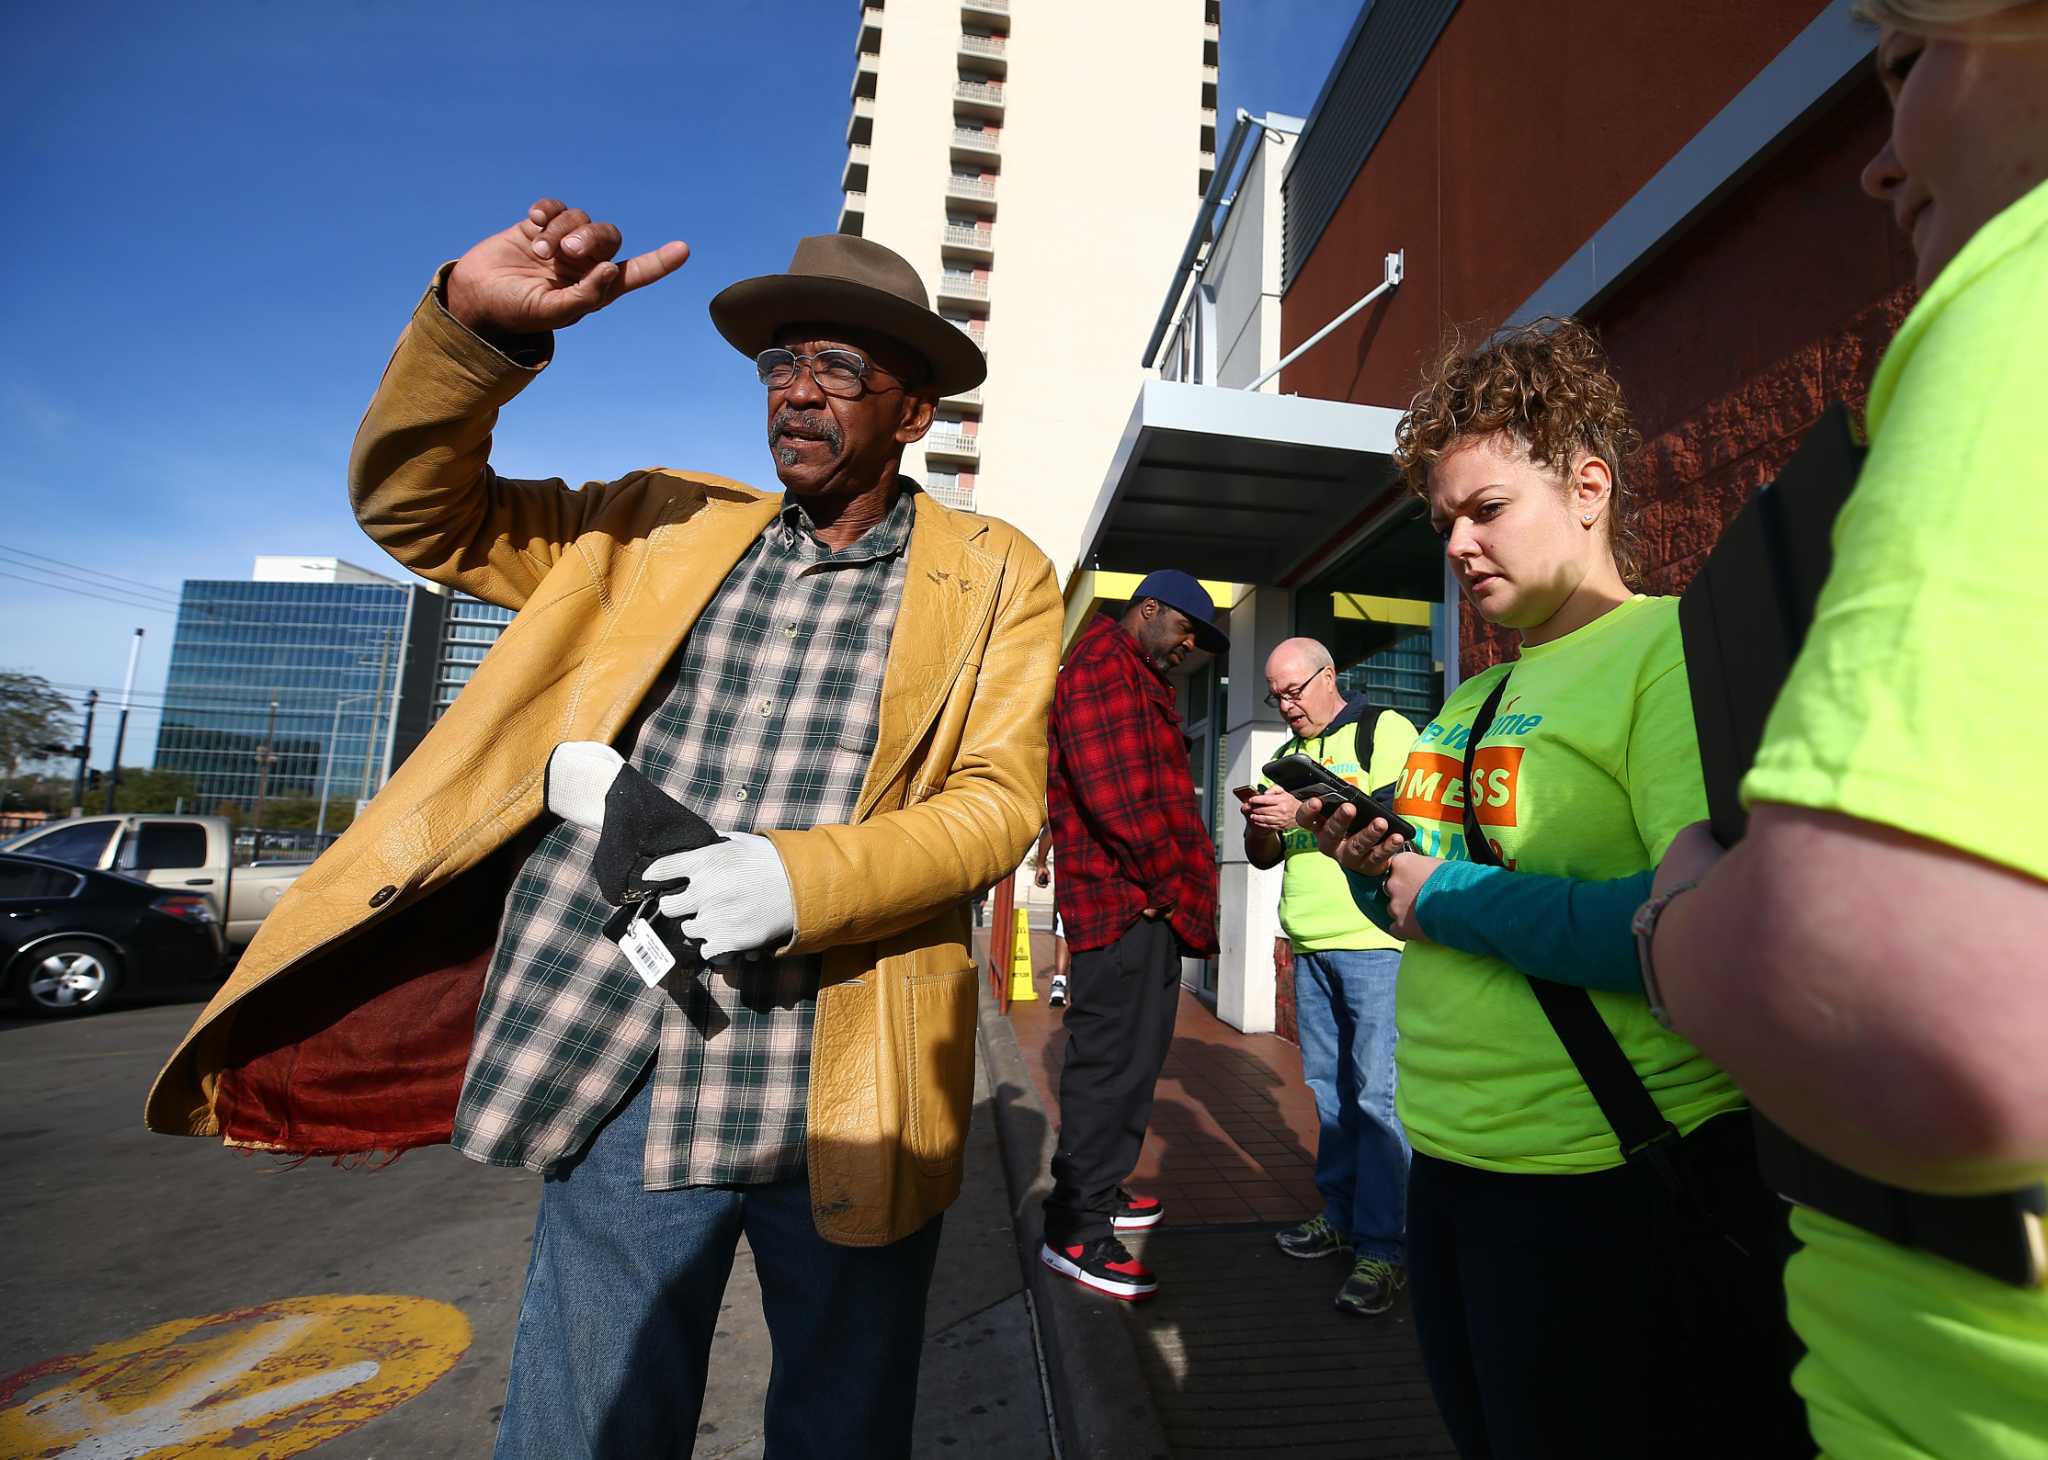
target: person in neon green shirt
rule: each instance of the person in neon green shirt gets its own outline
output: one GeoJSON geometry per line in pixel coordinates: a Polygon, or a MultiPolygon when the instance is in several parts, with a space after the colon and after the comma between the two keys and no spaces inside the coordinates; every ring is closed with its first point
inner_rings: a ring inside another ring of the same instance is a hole
{"type": "MultiPolygon", "coordinates": [[[[1279,787],[1263,787],[1242,805],[1246,858],[1258,868],[1284,863],[1280,923],[1292,947],[1296,1017],[1305,1080],[1315,1097],[1319,1123],[1315,1177],[1325,1205],[1313,1218],[1274,1234],[1281,1252],[1309,1261],[1349,1249],[1353,1266],[1334,1299],[1337,1310],[1363,1316],[1386,1312],[1404,1280],[1408,1145],[1395,1111],[1396,979],[1401,957],[1401,942],[1371,922],[1354,901],[1343,868],[1319,852],[1314,835],[1297,825],[1298,801],[1279,787]]],[[[1369,789],[1392,784],[1417,733],[1411,721],[1391,710],[1374,711],[1364,696],[1346,696],[1329,648],[1312,638],[1289,638],[1274,649],[1266,662],[1267,704],[1281,713],[1293,734],[1274,755],[1305,754],[1351,783],[1369,789]]]]}
{"type": "Polygon", "coordinates": [[[1781,1301],[1782,1211],[1757,1179],[1743,1097],[1722,1069],[1653,1020],[1636,981],[1628,923],[1669,840],[1704,812],[1705,796],[1674,600],[1633,594],[1624,576],[1629,510],[1621,472],[1638,439],[1597,341],[1574,321],[1515,329],[1436,368],[1397,429],[1398,461],[1427,507],[1464,596],[1488,621],[1518,631],[1519,656],[1459,685],[1407,755],[1393,808],[1417,829],[1412,849],[1378,822],[1349,835],[1350,808],[1303,818],[1348,872],[1361,852],[1378,864],[1370,897],[1406,944],[1398,980],[1399,1113],[1414,1148],[1409,1200],[1409,1269],[1417,1331],[1434,1396],[1462,1456],[1809,1457],[1811,1446],[1790,1382],[1781,1301]],[[1537,1001],[1534,979],[1579,987],[1673,1137],[1687,1195],[1676,1194],[1651,1159],[1625,1160],[1620,1139],[1537,1001]],[[1489,844],[1476,858],[1468,824],[1489,844]]]}
{"type": "MultiPolygon", "coordinates": [[[[1702,827],[1678,837],[1657,876],[1666,903],[1650,954],[1672,1022],[1730,1070],[1758,1107],[1810,1148],[1867,1176],[1918,1191],[1954,1194],[2020,1189],[2048,1178],[2048,778],[2042,768],[2048,685],[2035,642],[2048,549],[2048,466],[2039,432],[2048,365],[2048,5],[1896,0],[1865,6],[1881,22],[1877,66],[1894,104],[1891,135],[1863,179],[1912,236],[1922,296],[1883,358],[1868,399],[1869,458],[1835,528],[1833,570],[1742,792],[1752,811],[1747,835],[1725,858],[1702,827]]],[[[1788,1310],[1810,1353],[1796,1375],[1817,1443],[1834,1460],[2044,1460],[2048,1455],[2048,1289],[2015,1287],[1803,1209],[1793,1219],[1805,1247],[1787,1269],[1788,1310]]]]}

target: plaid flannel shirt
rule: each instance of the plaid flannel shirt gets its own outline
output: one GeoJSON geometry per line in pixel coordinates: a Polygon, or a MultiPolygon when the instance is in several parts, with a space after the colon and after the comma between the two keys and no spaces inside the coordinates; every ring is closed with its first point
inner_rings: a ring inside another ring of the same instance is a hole
{"type": "MultiPolygon", "coordinates": [[[[473,1160],[544,1171],[580,1150],[652,1060],[654,1089],[643,1171],[646,1189],[771,1182],[804,1168],[810,1052],[818,979],[816,957],[785,958],[701,973],[679,965],[657,989],[647,987],[601,930],[610,913],[591,871],[598,835],[562,821],[548,831],[524,864],[507,901],[456,1115],[453,1144],[473,1160]]],[[[852,814],[873,753],[884,667],[902,596],[915,503],[905,491],[885,519],[850,547],[833,553],[816,539],[803,505],[791,500],[741,558],[693,628],[670,672],[620,738],[630,763],[725,833],[842,823],[852,814]]]]}
{"type": "Polygon", "coordinates": [[[1049,727],[1049,803],[1058,867],[1055,902],[1071,949],[1085,951],[1110,945],[1134,924],[1147,906],[1161,911],[1185,948],[1202,957],[1217,952],[1218,867],[1214,844],[1198,813],[1187,748],[1172,689],[1146,662],[1130,635],[1113,619],[1101,616],[1079,638],[1057,680],[1049,727]]]}

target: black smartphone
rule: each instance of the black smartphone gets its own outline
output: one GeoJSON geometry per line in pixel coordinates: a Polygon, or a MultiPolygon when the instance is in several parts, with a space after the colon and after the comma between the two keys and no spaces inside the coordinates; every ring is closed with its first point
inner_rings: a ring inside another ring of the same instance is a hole
{"type": "Polygon", "coordinates": [[[1296,752],[1267,763],[1262,770],[1266,778],[1300,800],[1321,799],[1326,805],[1338,801],[1348,802],[1355,808],[1355,827],[1364,827],[1375,819],[1385,819],[1389,835],[1401,835],[1413,846],[1417,835],[1414,826],[1372,795],[1335,775],[1330,769],[1306,755],[1296,752]]]}

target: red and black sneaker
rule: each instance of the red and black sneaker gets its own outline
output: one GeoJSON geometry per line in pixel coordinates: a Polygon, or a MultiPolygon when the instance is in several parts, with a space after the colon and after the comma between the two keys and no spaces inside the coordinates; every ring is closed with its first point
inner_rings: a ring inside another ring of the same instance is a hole
{"type": "Polygon", "coordinates": [[[1113,1234],[1088,1243],[1057,1246],[1048,1241],[1042,1244],[1040,1257],[1045,1265],[1083,1285],[1127,1301],[1142,1301],[1157,1291],[1156,1276],[1128,1252],[1113,1234]]]}
{"type": "Polygon", "coordinates": [[[1164,1216],[1164,1203],[1157,1198],[1135,1196],[1124,1188],[1118,1187],[1115,1193],[1115,1209],[1112,1220],[1115,1228],[1121,1230],[1135,1230],[1148,1228],[1158,1223],[1164,1216]]]}

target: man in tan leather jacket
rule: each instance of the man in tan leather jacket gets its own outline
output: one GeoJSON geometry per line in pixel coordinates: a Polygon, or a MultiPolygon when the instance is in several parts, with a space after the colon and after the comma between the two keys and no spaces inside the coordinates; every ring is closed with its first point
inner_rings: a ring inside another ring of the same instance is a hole
{"type": "Polygon", "coordinates": [[[1020,863],[1043,815],[1046,721],[1063,611],[1049,562],[1007,524],[942,508],[896,476],[902,448],[928,430],[937,398],[980,383],[979,351],[933,311],[911,266],[876,244],[834,234],[802,241],[789,273],[735,283],[711,305],[720,333],[757,361],[781,496],[702,474],[656,469],[582,487],[500,478],[486,463],[495,414],[546,366],[554,331],[681,266],[680,242],[618,263],[619,230],[548,199],[437,276],[400,342],[355,443],[350,489],[362,526],[410,571],[519,612],[460,698],[351,829],[292,889],[159,1076],[148,1102],[150,1128],[293,1153],[393,1152],[449,1140],[474,1158],[546,1174],[498,1453],[518,1457],[689,1453],[721,1294],[740,1232],[754,1249],[776,1356],[765,1425],[771,1454],[894,1455],[906,1452],[939,1213],[957,1196],[972,1083],[976,994],[966,900],[1020,863]],[[613,941],[591,868],[598,832],[566,818],[547,769],[558,747],[621,759],[726,837],[651,866],[675,968],[637,972],[613,941]]]}

